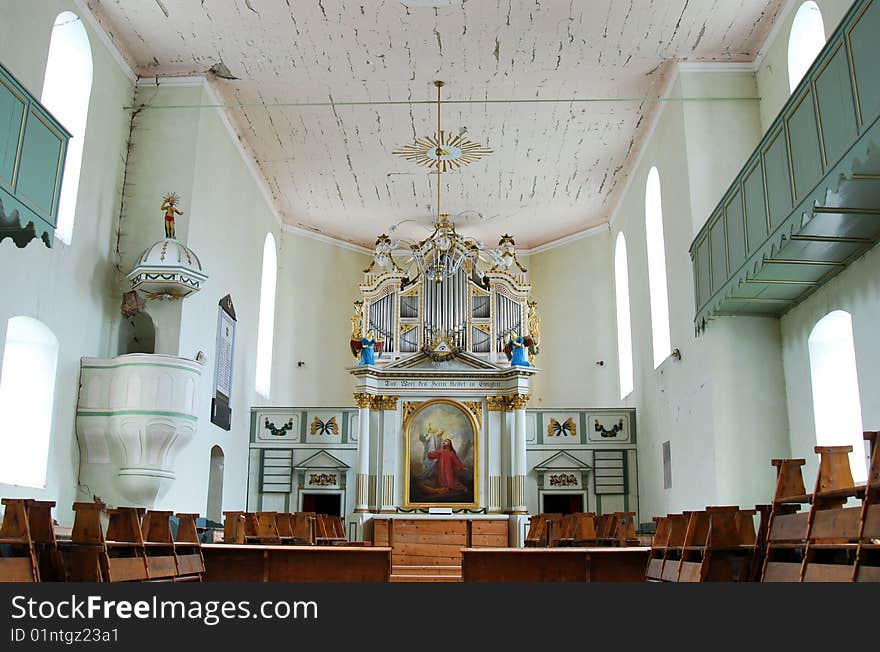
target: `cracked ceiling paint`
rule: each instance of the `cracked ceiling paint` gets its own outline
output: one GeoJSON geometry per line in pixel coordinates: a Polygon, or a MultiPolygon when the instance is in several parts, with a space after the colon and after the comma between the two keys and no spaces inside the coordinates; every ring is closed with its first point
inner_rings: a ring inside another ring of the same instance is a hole
{"type": "MultiPolygon", "coordinates": [[[[253,153],[286,223],[371,247],[377,233],[405,219],[428,226],[436,209],[434,178],[390,151],[435,130],[437,113],[432,105],[341,106],[344,102],[420,100],[434,99],[433,79],[444,79],[443,100],[594,98],[657,98],[670,61],[753,61],[782,9],[785,0],[456,0],[443,7],[407,7],[397,0],[189,0],[88,0],[88,5],[143,76],[200,74],[222,64],[235,79],[214,80],[225,102],[240,105],[226,111],[253,153]],[[336,106],[297,107],[272,105],[305,102],[336,102],[336,106]]],[[[494,154],[442,179],[443,211],[457,216],[462,231],[492,243],[503,231],[515,235],[520,246],[534,247],[606,222],[621,192],[657,102],[638,100],[596,103],[482,103],[444,105],[443,126],[494,149],[494,154]]]]}

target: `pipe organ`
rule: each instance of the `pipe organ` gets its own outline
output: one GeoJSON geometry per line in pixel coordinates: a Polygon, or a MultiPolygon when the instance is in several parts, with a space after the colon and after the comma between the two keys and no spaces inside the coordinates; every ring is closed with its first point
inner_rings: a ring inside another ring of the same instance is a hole
{"type": "Polygon", "coordinates": [[[535,307],[529,304],[531,287],[524,274],[492,269],[481,274],[474,263],[467,261],[456,273],[438,280],[418,273],[413,278],[398,268],[376,274],[368,273],[359,287],[363,299],[357,302],[352,324],[363,324],[362,332],[352,332],[352,339],[358,339],[372,330],[377,340],[384,340],[383,352],[376,362],[383,363],[425,350],[430,350],[442,341],[455,350],[468,352],[493,361],[505,362],[504,347],[511,332],[517,335],[528,335],[528,324],[535,307]]]}

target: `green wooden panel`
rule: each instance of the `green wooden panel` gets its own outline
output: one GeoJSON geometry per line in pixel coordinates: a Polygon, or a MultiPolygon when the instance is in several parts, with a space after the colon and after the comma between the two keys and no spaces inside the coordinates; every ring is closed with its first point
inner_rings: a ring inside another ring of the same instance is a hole
{"type": "Polygon", "coordinates": [[[711,286],[709,268],[709,252],[708,239],[704,239],[697,247],[695,253],[695,265],[697,272],[697,276],[696,280],[698,301],[699,306],[703,305],[708,301],[711,296],[711,286]]]}
{"type": "Polygon", "coordinates": [[[764,192],[763,175],[763,164],[759,163],[744,179],[743,187],[748,253],[750,254],[757,250],[764,242],[768,235],[768,228],[766,210],[766,200],[764,192]]]}
{"type": "Polygon", "coordinates": [[[858,135],[857,122],[848,62],[845,48],[840,47],[820,72],[815,81],[816,95],[818,103],[821,128],[825,150],[826,162],[830,164],[837,160],[858,135]]]}
{"type": "Polygon", "coordinates": [[[880,56],[880,0],[873,0],[851,28],[849,33],[856,86],[863,125],[871,122],[880,112],[880,76],[877,69],[880,56]]]}
{"type": "Polygon", "coordinates": [[[54,214],[57,188],[60,179],[59,168],[63,143],[61,134],[49,125],[48,121],[33,108],[27,118],[16,190],[17,196],[51,224],[55,224],[54,214]]]}
{"type": "Polygon", "coordinates": [[[786,148],[786,138],[781,126],[771,143],[764,153],[764,167],[767,191],[767,201],[769,210],[771,227],[775,229],[789,214],[793,205],[791,193],[789,163],[786,148]]]}
{"type": "Polygon", "coordinates": [[[744,262],[747,255],[742,193],[737,191],[726,205],[726,218],[728,253],[728,259],[731,272],[737,270],[744,262]]]}
{"type": "Polygon", "coordinates": [[[728,276],[726,233],[725,221],[722,214],[721,219],[716,220],[710,229],[711,272],[712,280],[712,288],[713,292],[717,291],[726,281],[728,276]]]}
{"type": "Polygon", "coordinates": [[[794,109],[788,118],[788,134],[791,151],[792,167],[796,198],[800,199],[810,190],[814,187],[822,174],[823,168],[816,117],[813,101],[812,90],[803,95],[803,99],[794,109]]]}
{"type": "Polygon", "coordinates": [[[25,113],[25,102],[7,81],[0,77],[0,183],[11,190],[22,125],[25,113]]]}

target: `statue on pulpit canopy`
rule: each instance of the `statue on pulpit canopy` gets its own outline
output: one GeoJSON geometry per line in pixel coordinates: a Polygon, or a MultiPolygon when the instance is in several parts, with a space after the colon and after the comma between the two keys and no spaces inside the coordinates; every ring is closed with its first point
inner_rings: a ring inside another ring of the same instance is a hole
{"type": "Polygon", "coordinates": [[[176,207],[180,199],[176,193],[172,192],[166,194],[163,198],[161,208],[165,213],[164,219],[165,225],[165,232],[166,238],[175,238],[175,215],[183,215],[183,212],[176,207]]]}

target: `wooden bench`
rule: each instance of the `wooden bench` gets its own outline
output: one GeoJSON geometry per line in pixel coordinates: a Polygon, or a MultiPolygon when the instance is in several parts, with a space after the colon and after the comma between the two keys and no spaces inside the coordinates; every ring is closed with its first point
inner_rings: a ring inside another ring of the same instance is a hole
{"type": "Polygon", "coordinates": [[[525,547],[549,547],[553,540],[552,536],[554,524],[562,520],[563,515],[558,513],[544,513],[531,516],[529,521],[530,527],[525,539],[525,547]]]}
{"type": "Polygon", "coordinates": [[[880,433],[873,431],[864,433],[864,437],[871,445],[871,458],[862,507],[861,524],[854,576],[854,580],[858,582],[880,582],[880,433]]]}
{"type": "Polygon", "coordinates": [[[583,548],[579,547],[549,547],[545,548],[467,548],[462,550],[462,581],[469,582],[640,582],[644,579],[645,566],[650,552],[648,547],[583,548]]]}
{"type": "Polygon", "coordinates": [[[820,465],[812,501],[802,572],[802,582],[852,582],[855,567],[855,561],[861,528],[862,505],[849,507],[845,506],[849,499],[864,494],[864,487],[855,486],[850,468],[849,455],[853,450],[853,446],[815,447],[816,453],[820,454],[820,465]]]}
{"type": "Polygon", "coordinates": [[[211,582],[387,582],[391,574],[391,548],[385,547],[314,546],[241,545],[225,544],[206,544],[202,546],[206,567],[206,581],[211,582]]]}
{"type": "Polygon", "coordinates": [[[224,511],[224,529],[223,542],[229,544],[244,544],[246,535],[245,522],[245,512],[241,511],[224,511]]]}
{"type": "Polygon", "coordinates": [[[149,510],[143,515],[141,526],[148,571],[148,578],[153,581],[172,581],[178,576],[177,562],[175,547],[170,525],[171,511],[159,511],[149,510]]]}
{"type": "Polygon", "coordinates": [[[769,519],[765,556],[761,578],[764,582],[799,582],[809,526],[809,511],[801,511],[802,505],[808,505],[812,500],[812,496],[806,494],[801,467],[806,463],[805,459],[775,459],[770,462],[777,470],[777,481],[769,519]]]}
{"type": "Polygon", "coordinates": [[[652,539],[651,548],[645,575],[646,581],[654,581],[658,582],[662,580],[662,569],[669,537],[671,530],[671,522],[674,516],[670,514],[664,517],[654,517],[653,520],[656,525],[655,533],[652,539]]]}
{"type": "Polygon", "coordinates": [[[177,574],[174,579],[175,582],[194,581],[201,582],[204,576],[205,568],[196,522],[199,515],[191,513],[177,513],[178,527],[174,542],[174,551],[177,568],[177,574]]]}
{"type": "Polygon", "coordinates": [[[338,516],[327,515],[323,514],[317,514],[316,519],[316,533],[315,540],[317,545],[343,545],[347,544],[347,540],[342,519],[338,516]]]}
{"type": "Polygon", "coordinates": [[[0,581],[7,582],[40,582],[39,565],[34,545],[31,536],[26,499],[3,499],[4,511],[2,525],[0,525],[0,550],[5,551],[0,553],[0,581]]]}

